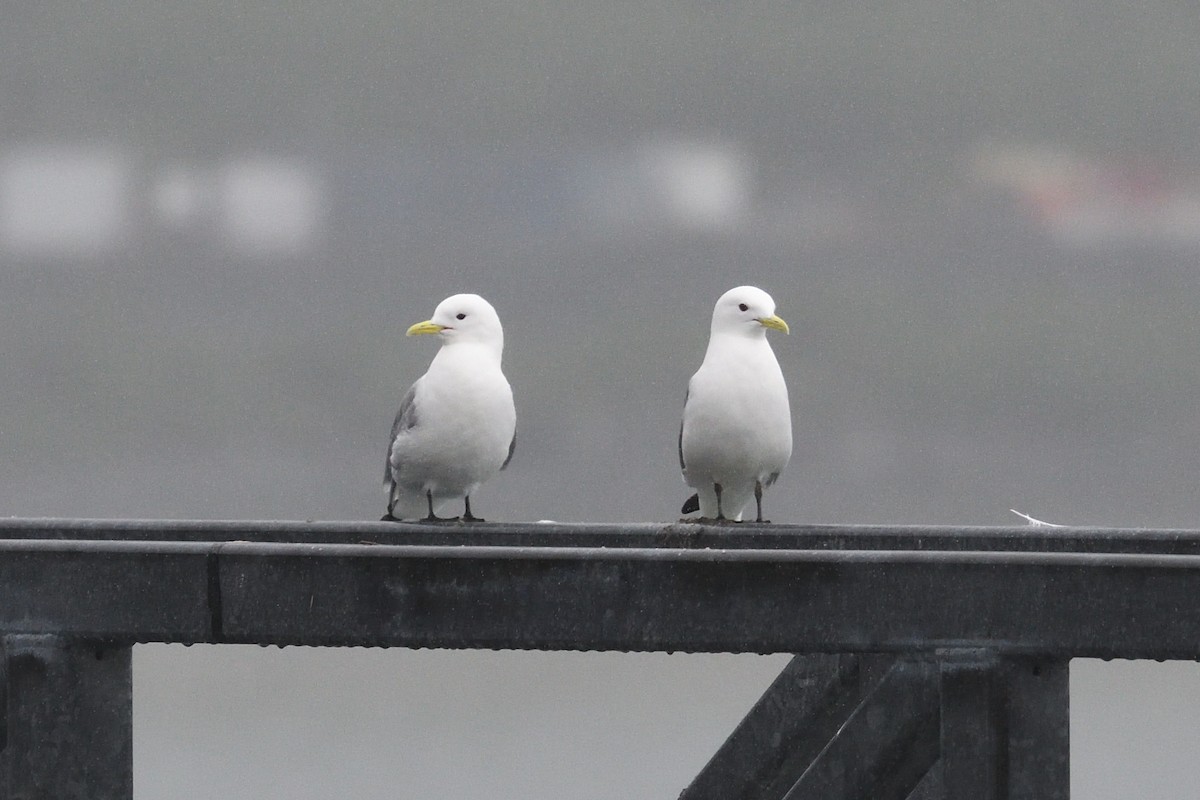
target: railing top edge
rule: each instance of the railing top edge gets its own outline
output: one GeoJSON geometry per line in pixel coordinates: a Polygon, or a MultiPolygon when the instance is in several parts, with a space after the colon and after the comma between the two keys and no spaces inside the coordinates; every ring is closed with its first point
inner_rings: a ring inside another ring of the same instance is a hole
{"type": "Polygon", "coordinates": [[[137,531],[208,531],[215,532],[246,531],[312,533],[333,532],[448,533],[599,533],[610,535],[656,533],[678,535],[695,534],[820,535],[892,535],[914,537],[925,535],[977,537],[1002,536],[1054,539],[1078,537],[1194,538],[1200,540],[1200,529],[1137,527],[1075,526],[1040,527],[1027,525],[931,524],[758,523],[748,522],[723,524],[688,522],[566,522],[542,520],[454,524],[415,522],[384,522],[373,520],[277,520],[13,517],[0,517],[0,536],[27,531],[63,531],[95,533],[137,531]]]}
{"type": "Polygon", "coordinates": [[[135,541],[80,539],[0,539],[0,556],[25,553],[93,555],[166,556],[333,559],[450,560],[711,563],[743,564],[766,563],[773,564],[920,565],[1014,567],[1026,566],[1142,569],[1200,570],[1200,555],[1179,555],[1152,553],[1065,552],[953,550],[809,549],[753,548],[587,547],[476,545],[376,544],[229,541],[215,542],[181,541],[135,541]]]}

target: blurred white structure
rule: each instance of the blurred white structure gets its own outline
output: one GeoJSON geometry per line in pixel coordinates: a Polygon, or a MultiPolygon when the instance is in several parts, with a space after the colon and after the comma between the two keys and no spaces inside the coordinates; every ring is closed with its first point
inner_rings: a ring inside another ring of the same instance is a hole
{"type": "Polygon", "coordinates": [[[125,240],[131,229],[131,169],[125,156],[117,150],[65,145],[16,149],[0,156],[0,245],[7,251],[27,256],[87,258],[111,252],[125,240]]]}
{"type": "Polygon", "coordinates": [[[259,256],[285,256],[306,252],[321,238],[328,213],[325,188],[316,171],[298,160],[265,156],[237,159],[216,164],[174,163],[162,169],[151,182],[149,203],[156,223],[174,232],[208,238],[242,255],[259,256]]]}
{"type": "Polygon", "coordinates": [[[141,175],[121,150],[67,145],[19,148],[0,154],[0,249],[21,257],[86,259],[117,252],[138,236],[150,235],[147,224],[190,235],[198,241],[249,256],[289,256],[307,251],[321,238],[328,213],[325,187],[316,170],[298,160],[275,157],[244,158],[203,165],[175,162],[141,175]]]}
{"type": "Polygon", "coordinates": [[[173,164],[155,178],[151,187],[150,206],[158,222],[176,230],[195,229],[215,214],[215,193],[211,176],[202,170],[183,164],[173,164]]]}
{"type": "Polygon", "coordinates": [[[628,150],[598,161],[585,171],[583,194],[588,213],[604,223],[631,228],[675,227],[697,230],[729,230],[743,223],[750,211],[752,171],[749,157],[736,147],[727,144],[684,141],[662,141],[628,150]]]}
{"type": "Polygon", "coordinates": [[[1200,175],[1190,172],[1181,173],[1148,159],[1104,160],[1056,148],[1007,146],[989,143],[978,146],[970,156],[970,175],[981,184],[1013,194],[1039,226],[1058,244],[1075,247],[1139,244],[1200,247],[1200,175]]]}
{"type": "Polygon", "coordinates": [[[265,255],[283,255],[301,252],[312,246],[318,238],[327,214],[323,190],[315,171],[297,162],[265,157],[232,161],[221,168],[217,182],[220,212],[219,230],[233,247],[247,253],[265,255]]]}

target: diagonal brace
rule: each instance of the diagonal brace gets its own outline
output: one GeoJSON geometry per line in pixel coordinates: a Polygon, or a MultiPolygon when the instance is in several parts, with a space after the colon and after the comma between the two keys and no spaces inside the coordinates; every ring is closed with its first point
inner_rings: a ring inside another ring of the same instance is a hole
{"type": "Polygon", "coordinates": [[[680,796],[682,800],[777,800],[783,797],[868,694],[873,690],[896,661],[895,655],[799,655],[792,659],[701,772],[680,796]]]}

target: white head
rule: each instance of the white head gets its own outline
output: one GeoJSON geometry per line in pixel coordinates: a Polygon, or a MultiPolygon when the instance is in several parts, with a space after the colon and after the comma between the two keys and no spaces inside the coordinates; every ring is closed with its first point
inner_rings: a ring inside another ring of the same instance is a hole
{"type": "Polygon", "coordinates": [[[436,334],[441,338],[444,345],[456,342],[473,342],[494,345],[498,351],[503,349],[503,331],[500,320],[493,306],[477,294],[458,294],[447,298],[438,305],[431,319],[408,328],[407,335],[436,334]]]}
{"type": "Polygon", "coordinates": [[[711,326],[711,334],[738,334],[760,337],[764,336],[767,328],[789,332],[786,322],[775,314],[775,303],[769,294],[755,286],[741,286],[730,290],[721,296],[714,307],[711,326]]]}

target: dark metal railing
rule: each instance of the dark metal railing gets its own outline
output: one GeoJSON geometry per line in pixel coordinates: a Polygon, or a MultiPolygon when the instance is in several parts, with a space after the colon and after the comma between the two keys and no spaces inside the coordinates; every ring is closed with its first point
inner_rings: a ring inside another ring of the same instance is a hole
{"type": "Polygon", "coordinates": [[[1065,798],[1068,794],[1068,660],[1073,657],[1196,659],[1200,650],[1200,532],[1011,528],[517,524],[453,525],[339,523],[0,520],[0,630],[4,635],[5,737],[0,766],[10,797],[130,797],[131,791],[130,646],[140,642],[582,650],[799,653],[683,796],[687,798],[1065,798]]]}

